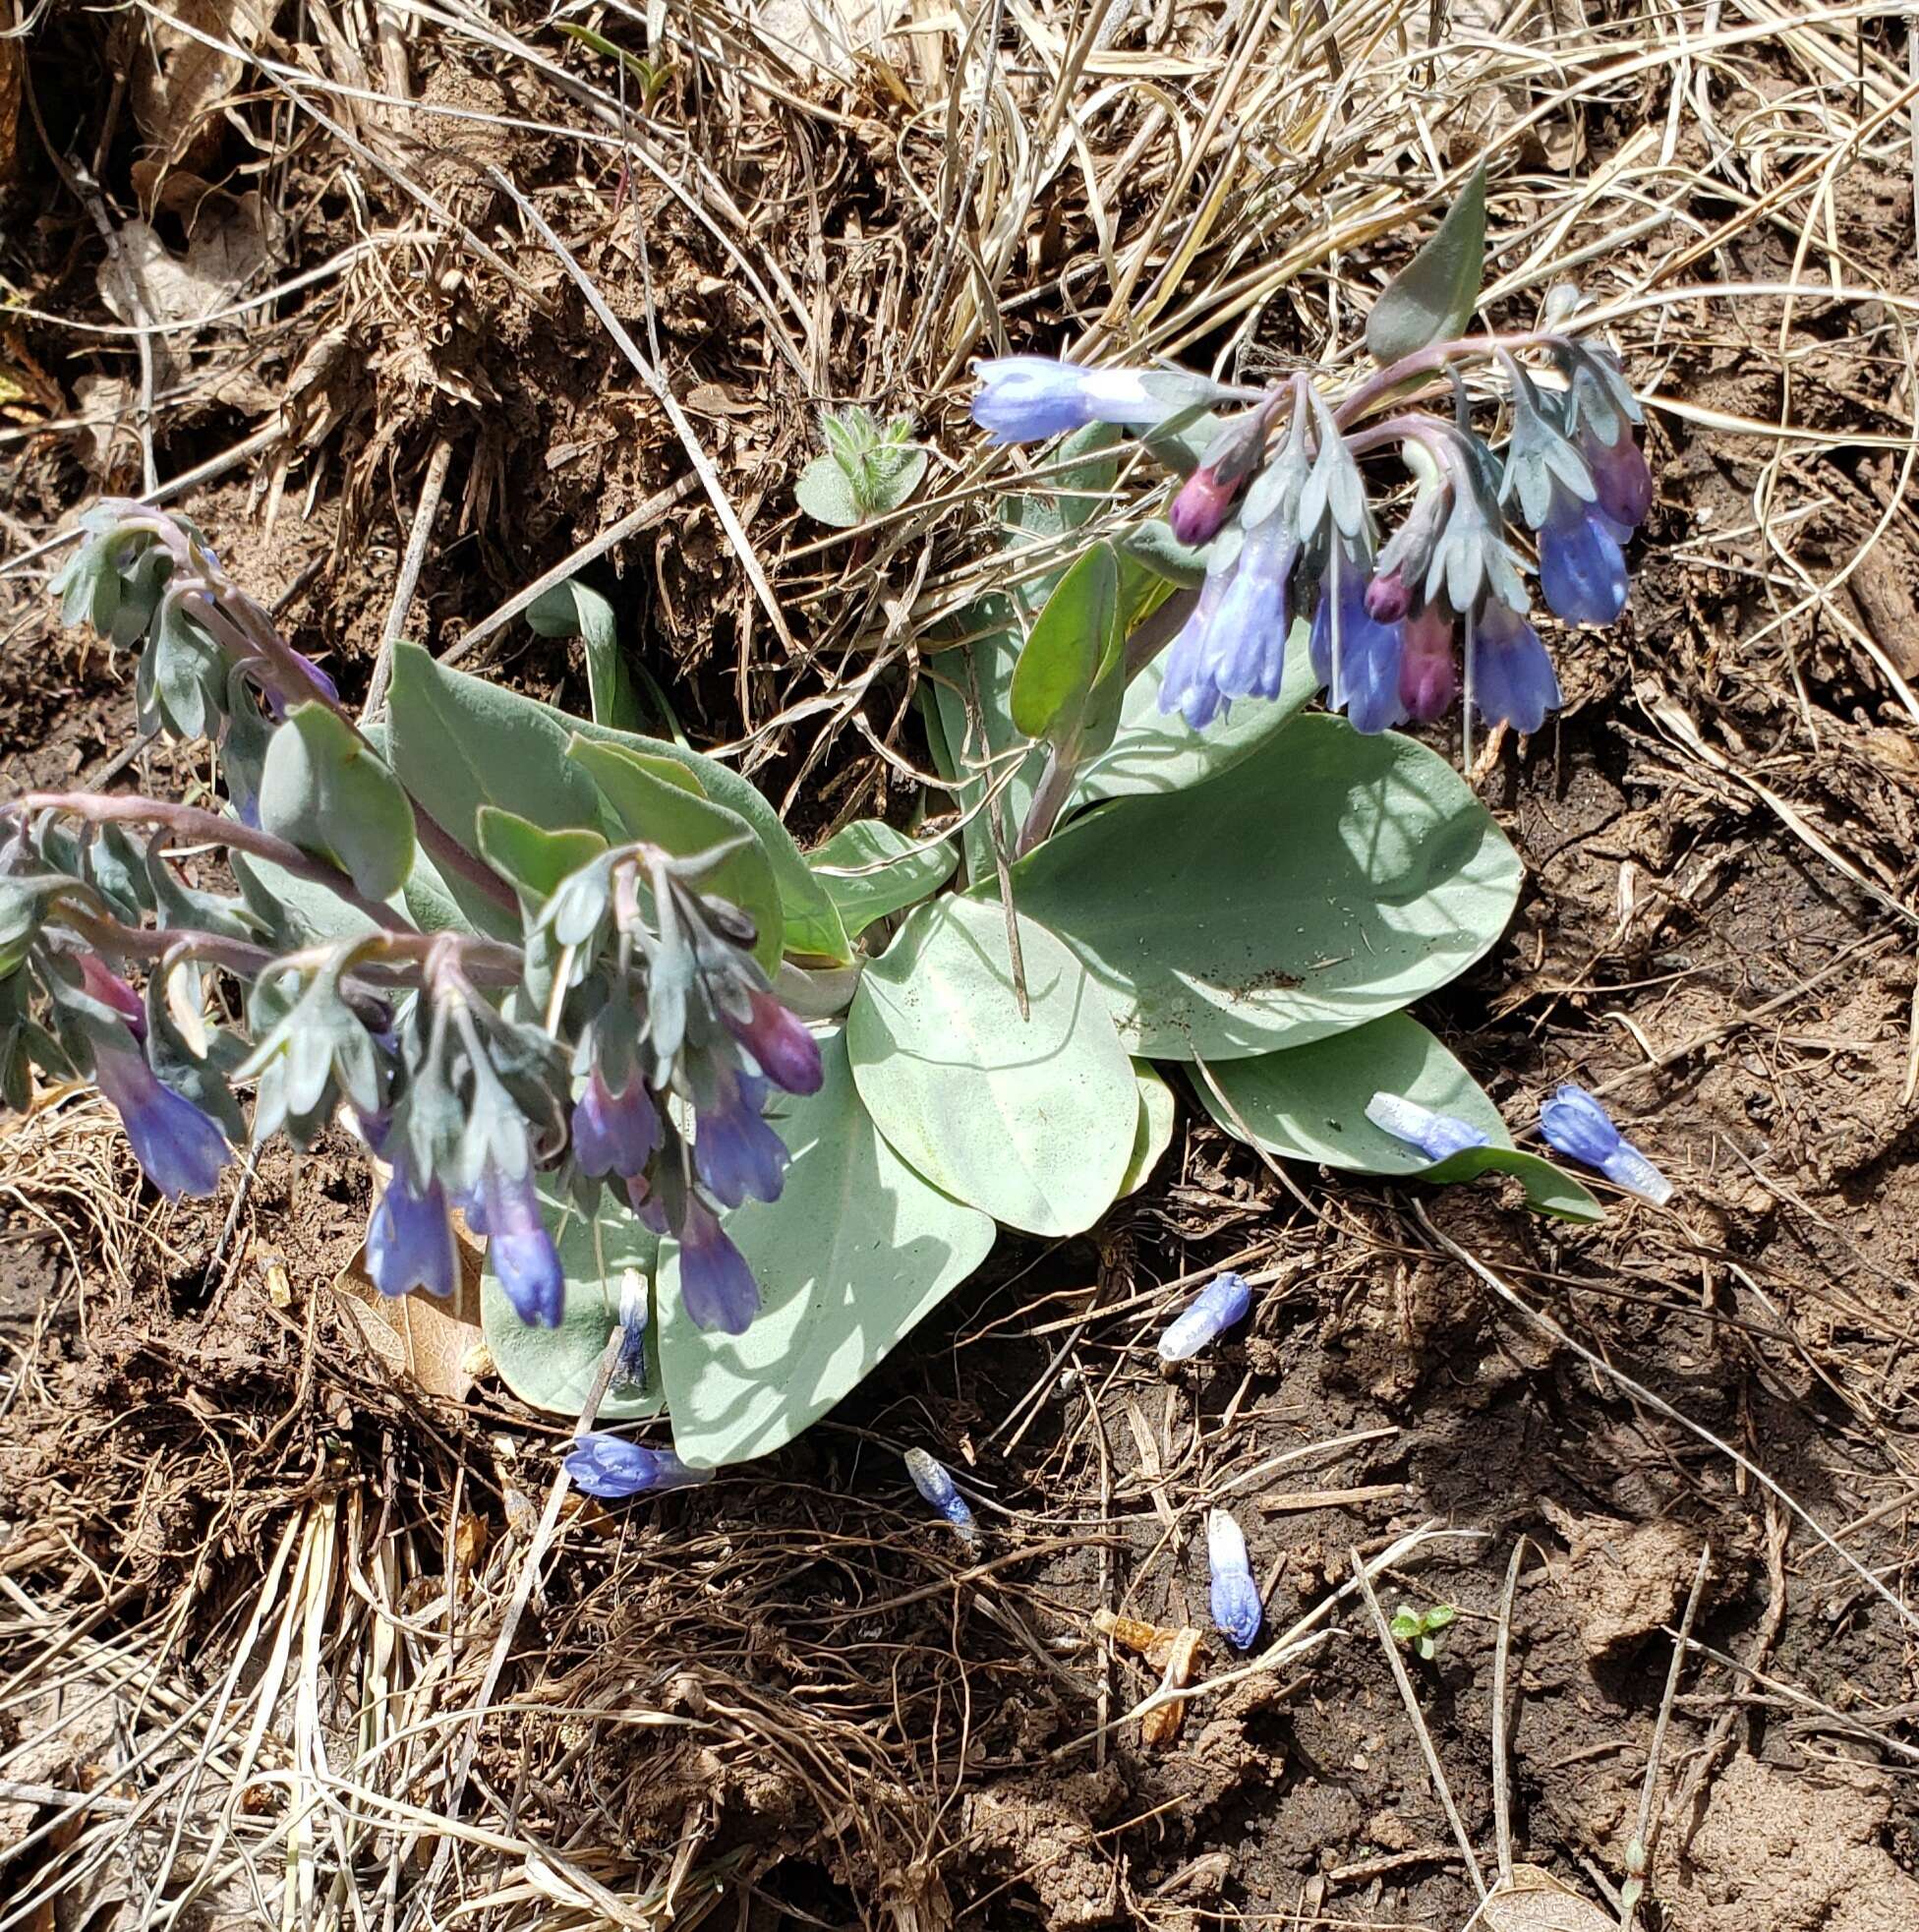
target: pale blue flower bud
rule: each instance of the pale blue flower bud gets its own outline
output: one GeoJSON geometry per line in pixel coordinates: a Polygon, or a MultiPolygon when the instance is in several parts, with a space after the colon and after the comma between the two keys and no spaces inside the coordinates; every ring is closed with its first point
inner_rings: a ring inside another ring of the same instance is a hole
{"type": "Polygon", "coordinates": [[[968,1548],[977,1549],[981,1534],[972,1512],[946,1467],[924,1449],[916,1447],[904,1452],[903,1459],[908,1474],[919,1494],[949,1522],[968,1548]]]}
{"type": "Polygon", "coordinates": [[[1367,1105],[1367,1118],[1384,1133],[1420,1148],[1429,1161],[1438,1163],[1467,1148],[1488,1145],[1490,1135],[1460,1118],[1436,1112],[1403,1096],[1377,1091],[1367,1105]]]}
{"type": "Polygon", "coordinates": [[[1207,1528],[1211,1611],[1216,1627],[1239,1649],[1249,1649],[1258,1634],[1264,1616],[1261,1594],[1251,1572],[1246,1538],[1235,1520],[1226,1510],[1215,1507],[1209,1513],[1207,1528]]]}
{"type": "Polygon", "coordinates": [[[1566,1083],[1541,1107],[1541,1132],[1554,1149],[1599,1170],[1622,1190],[1662,1206],[1672,1194],[1671,1184],[1637,1146],[1624,1139],[1599,1101],[1577,1083],[1566,1083]]]}
{"type": "Polygon", "coordinates": [[[1162,1362],[1172,1363],[1191,1359],[1248,1315],[1250,1293],[1249,1285],[1237,1272],[1225,1271],[1208,1284],[1165,1329],[1157,1346],[1162,1362]]]}

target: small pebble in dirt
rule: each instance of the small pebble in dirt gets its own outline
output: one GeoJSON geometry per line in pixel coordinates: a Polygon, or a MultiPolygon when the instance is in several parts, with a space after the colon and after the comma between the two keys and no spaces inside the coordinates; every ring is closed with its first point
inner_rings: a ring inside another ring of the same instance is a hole
{"type": "Polygon", "coordinates": [[[1250,1297],[1250,1285],[1238,1274],[1227,1270],[1211,1281],[1168,1326],[1159,1340],[1158,1351],[1163,1362],[1172,1363],[1191,1359],[1247,1316],[1250,1297]]]}
{"type": "Polygon", "coordinates": [[[1263,1618],[1262,1597],[1251,1573],[1246,1538],[1236,1520],[1225,1509],[1213,1508],[1208,1516],[1207,1539],[1211,1586],[1211,1611],[1216,1627],[1239,1649],[1249,1649],[1258,1634],[1263,1618]]]}
{"type": "Polygon", "coordinates": [[[916,1447],[904,1452],[903,1459],[908,1474],[918,1493],[949,1522],[968,1549],[976,1551],[980,1543],[980,1531],[971,1509],[958,1490],[948,1469],[927,1451],[916,1447]]]}
{"type": "Polygon", "coordinates": [[[1673,1189],[1649,1156],[1624,1138],[1599,1101],[1580,1085],[1567,1082],[1541,1107],[1541,1127],[1545,1140],[1558,1151],[1599,1170],[1622,1190],[1657,1205],[1664,1205],[1673,1189]]]}
{"type": "Polygon", "coordinates": [[[1430,1162],[1440,1162],[1465,1149],[1489,1144],[1490,1135],[1458,1117],[1437,1112],[1408,1098],[1385,1092],[1375,1092],[1366,1108],[1367,1120],[1387,1135],[1418,1147],[1430,1162]]]}

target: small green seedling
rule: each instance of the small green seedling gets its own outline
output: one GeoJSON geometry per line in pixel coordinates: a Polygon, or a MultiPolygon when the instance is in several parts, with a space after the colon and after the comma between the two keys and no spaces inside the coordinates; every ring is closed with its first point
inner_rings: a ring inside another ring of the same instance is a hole
{"type": "Polygon", "coordinates": [[[1390,1625],[1391,1634],[1400,1644],[1410,1644],[1423,1661],[1430,1662],[1435,1658],[1438,1633],[1456,1620],[1457,1612],[1453,1606],[1441,1604],[1423,1611],[1402,1607],[1392,1617],[1390,1625]]]}
{"type": "Polygon", "coordinates": [[[795,498],[804,512],[833,528],[850,528],[900,506],[919,485],[928,464],[927,451],[911,440],[912,419],[898,416],[882,427],[869,411],[856,405],[840,412],[822,412],[820,430],[826,452],[806,466],[795,487],[795,498]]]}

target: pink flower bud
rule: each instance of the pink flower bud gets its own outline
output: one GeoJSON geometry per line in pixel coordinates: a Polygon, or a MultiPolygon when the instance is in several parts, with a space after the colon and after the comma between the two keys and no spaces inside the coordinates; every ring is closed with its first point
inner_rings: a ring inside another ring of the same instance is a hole
{"type": "Polygon", "coordinates": [[[1168,511],[1168,521],[1177,539],[1190,548],[1209,542],[1222,527],[1238,493],[1239,483],[1222,481],[1211,467],[1196,469],[1183,484],[1168,511]]]}
{"type": "Polygon", "coordinates": [[[1390,624],[1402,620],[1411,607],[1412,592],[1399,568],[1395,567],[1374,576],[1367,586],[1364,600],[1367,613],[1377,622],[1390,624]]]}
{"type": "Polygon", "coordinates": [[[1428,724],[1443,715],[1453,704],[1459,685],[1453,648],[1453,625],[1441,613],[1429,605],[1405,620],[1403,627],[1404,650],[1400,666],[1400,701],[1415,720],[1428,724]]]}

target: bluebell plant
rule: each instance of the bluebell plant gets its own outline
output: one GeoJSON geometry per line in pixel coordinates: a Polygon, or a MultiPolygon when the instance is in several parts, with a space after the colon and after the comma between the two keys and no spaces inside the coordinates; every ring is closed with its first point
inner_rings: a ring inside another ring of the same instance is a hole
{"type": "MultiPolygon", "coordinates": [[[[381,1293],[452,1295],[459,1280],[456,1217],[489,1242],[492,1272],[522,1321],[555,1327],[565,1300],[554,1223],[611,1190],[680,1250],[680,1296],[696,1325],[736,1335],[753,1319],[759,1290],[717,1209],[780,1196],[788,1153],[768,1114],[775,1094],[810,1094],[823,1079],[816,1039],[772,991],[752,915],[711,884],[732,851],[520,830],[516,848],[540,881],[502,869],[440,824],[395,776],[381,734],[350,717],[326,672],[293,649],[185,518],[113,500],[92,507],[60,584],[64,612],[140,650],[134,692],[142,726],[217,747],[229,811],[129,794],[33,791],[0,815],[0,1093],[16,1108],[29,1099],[30,1071],[89,1077],[120,1115],[141,1167],[166,1197],[211,1197],[235,1148],[282,1132],[303,1148],[335,1120],[355,1129],[386,1170],[367,1227],[366,1271],[381,1293]],[[427,915],[403,894],[418,850],[441,884],[480,906],[479,923],[427,915]],[[193,887],[177,848],[190,841],[224,848],[242,892],[224,898],[193,887]],[[350,930],[323,936],[287,904],[301,890],[331,899],[350,930]],[[209,973],[236,988],[232,1008],[210,997],[209,973]],[[235,1095],[254,1083],[251,1123],[235,1095]]],[[[644,1377],[644,1280],[622,1297],[623,1376],[644,1377]]]]}
{"type": "Polygon", "coordinates": [[[1626,549],[1652,505],[1652,477],[1635,434],[1642,412],[1612,351],[1578,336],[1566,316],[1546,326],[1502,334],[1460,335],[1412,350],[1335,398],[1303,372],[1256,390],[1178,371],[1094,369],[1023,355],[980,362],[974,418],[1001,442],[1036,441],[1090,422],[1122,423],[1185,475],[1165,510],[1171,534],[1202,575],[1166,656],[1158,705],[1202,732],[1227,717],[1235,703],[1278,696],[1294,615],[1308,615],[1311,673],[1330,704],[1364,733],[1440,718],[1461,697],[1480,718],[1533,733],[1562,701],[1556,673],[1531,616],[1530,568],[1548,612],[1568,624],[1611,624],[1626,603],[1626,549]],[[1397,524],[1382,537],[1370,457],[1397,448],[1408,477],[1397,524]],[[1504,434],[1480,429],[1460,372],[1477,364],[1492,378],[1504,407],[1504,434]],[[1445,413],[1409,406],[1434,384],[1450,385],[1455,406],[1445,413]]]}

